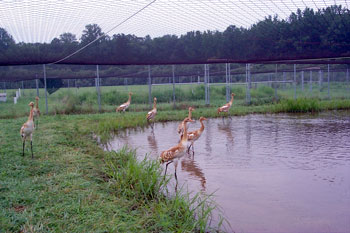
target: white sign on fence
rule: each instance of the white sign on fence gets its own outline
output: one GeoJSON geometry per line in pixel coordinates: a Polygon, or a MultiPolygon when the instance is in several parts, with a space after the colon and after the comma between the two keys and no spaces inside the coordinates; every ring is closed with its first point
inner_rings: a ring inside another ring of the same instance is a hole
{"type": "Polygon", "coordinates": [[[5,93],[0,93],[0,101],[2,102],[6,102],[7,98],[7,94],[5,93]]]}

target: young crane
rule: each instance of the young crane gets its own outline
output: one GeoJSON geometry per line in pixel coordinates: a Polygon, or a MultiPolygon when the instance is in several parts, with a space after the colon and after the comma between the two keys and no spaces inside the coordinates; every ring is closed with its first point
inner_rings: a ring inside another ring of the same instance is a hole
{"type": "MultiPolygon", "coordinates": [[[[179,124],[178,128],[178,132],[180,135],[180,137],[182,137],[184,130],[184,121],[183,121],[179,124]]],[[[194,109],[195,108],[189,107],[189,112],[188,117],[190,120],[190,122],[194,122],[191,117],[192,117],[192,112],[194,109]]]]}
{"type": "Polygon", "coordinates": [[[38,119],[40,115],[41,114],[39,109],[38,104],[39,97],[38,96],[35,98],[36,102],[35,107],[33,109],[33,116],[34,124],[34,128],[37,128],[38,126],[38,119]]]}
{"type": "Polygon", "coordinates": [[[32,139],[32,135],[34,130],[33,113],[33,109],[34,103],[32,102],[30,102],[29,105],[31,108],[29,116],[27,122],[24,123],[20,130],[20,134],[22,138],[23,146],[22,156],[24,156],[25,141],[26,141],[29,136],[30,138],[31,144],[31,148],[32,158],[33,160],[33,156],[32,139]]]}
{"type": "Polygon", "coordinates": [[[220,114],[222,112],[228,112],[232,105],[233,101],[233,99],[235,95],[234,93],[231,94],[231,98],[230,102],[221,107],[220,106],[217,110],[217,113],[220,114]]]}
{"type": "Polygon", "coordinates": [[[131,102],[131,98],[132,92],[129,92],[129,98],[127,102],[122,104],[122,105],[119,106],[116,110],[116,112],[121,112],[121,111],[125,112],[125,110],[129,107],[131,102]]]}
{"type": "Polygon", "coordinates": [[[200,120],[201,125],[200,129],[190,132],[187,133],[188,139],[189,144],[190,142],[190,146],[188,147],[188,151],[186,152],[189,152],[191,147],[192,147],[192,150],[194,154],[194,149],[193,145],[195,141],[199,139],[199,138],[203,132],[205,127],[204,126],[203,121],[208,119],[204,118],[206,117],[200,117],[199,122],[200,120]]]}
{"type": "Polygon", "coordinates": [[[157,113],[156,102],[157,102],[157,98],[155,96],[154,99],[153,109],[147,113],[146,117],[148,124],[150,121],[150,120],[154,119],[157,113]]]}
{"type": "Polygon", "coordinates": [[[176,162],[174,163],[175,169],[175,177],[177,181],[177,173],[176,175],[178,160],[179,159],[185,154],[187,145],[187,139],[188,141],[187,134],[187,122],[194,121],[188,118],[186,118],[184,120],[184,133],[182,138],[178,145],[174,146],[169,149],[165,151],[161,152],[159,159],[161,163],[166,163],[166,167],[164,177],[166,174],[168,165],[173,162],[176,162]]]}

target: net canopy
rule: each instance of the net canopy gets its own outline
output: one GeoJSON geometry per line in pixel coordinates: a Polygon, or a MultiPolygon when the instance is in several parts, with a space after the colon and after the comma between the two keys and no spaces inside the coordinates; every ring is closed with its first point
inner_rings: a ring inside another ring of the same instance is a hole
{"type": "MultiPolygon", "coordinates": [[[[71,0],[2,0],[0,4],[0,66],[51,64],[102,65],[157,65],[180,64],[233,63],[314,64],[350,64],[350,15],[347,1],[313,0],[290,0],[282,1],[268,0],[198,0],[194,1],[184,0],[122,0],[118,1],[106,0],[75,1],[71,0]]],[[[23,76],[35,77],[39,72],[25,72],[23,76]]],[[[6,75],[0,75],[4,80],[6,75]]]]}

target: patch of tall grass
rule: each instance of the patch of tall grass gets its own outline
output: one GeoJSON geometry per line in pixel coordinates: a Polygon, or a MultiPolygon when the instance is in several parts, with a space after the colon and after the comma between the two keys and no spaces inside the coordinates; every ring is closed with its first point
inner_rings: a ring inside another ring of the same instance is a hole
{"type": "Polygon", "coordinates": [[[212,217],[212,212],[216,206],[210,200],[211,196],[201,196],[204,194],[197,194],[191,197],[187,194],[177,192],[172,196],[166,196],[169,179],[162,176],[162,170],[158,161],[145,158],[141,161],[137,160],[135,151],[125,147],[117,152],[109,152],[105,160],[107,165],[105,171],[109,179],[110,187],[114,190],[116,195],[125,197],[128,199],[136,199],[138,204],[137,208],[145,210],[145,212],[152,211],[153,215],[145,215],[146,219],[144,223],[153,232],[201,232],[218,231],[222,223],[222,220],[218,222],[218,226],[213,227],[209,224],[212,217]],[[154,217],[159,215],[159,219],[154,217]]]}
{"type": "Polygon", "coordinates": [[[290,100],[282,100],[280,104],[275,106],[277,107],[277,109],[282,112],[294,113],[319,112],[321,109],[319,100],[315,99],[311,99],[301,98],[302,99],[290,100]]]}

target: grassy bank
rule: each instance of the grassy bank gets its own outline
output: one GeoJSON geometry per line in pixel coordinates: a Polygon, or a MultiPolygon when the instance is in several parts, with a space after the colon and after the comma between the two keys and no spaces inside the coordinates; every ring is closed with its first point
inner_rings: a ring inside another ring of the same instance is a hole
{"type": "Polygon", "coordinates": [[[33,139],[34,159],[30,159],[30,150],[26,149],[25,158],[21,156],[21,141],[18,130],[26,119],[22,118],[0,120],[1,127],[0,136],[0,232],[175,232],[182,232],[203,231],[207,229],[210,215],[210,207],[197,196],[196,200],[190,199],[185,195],[176,195],[170,199],[164,196],[166,180],[160,179],[160,165],[153,161],[146,161],[138,162],[133,151],[125,149],[118,152],[104,152],[92,138],[92,130],[105,115],[101,115],[45,116],[40,118],[39,129],[35,131],[33,139]]]}
{"type": "MultiPolygon", "coordinates": [[[[61,114],[75,114],[98,113],[97,96],[95,87],[85,87],[80,89],[70,88],[62,88],[48,96],[48,111],[50,115],[61,114]]],[[[134,85],[126,88],[122,86],[112,87],[101,87],[101,112],[115,112],[116,107],[127,100],[129,91],[133,91],[132,104],[129,111],[136,112],[148,111],[150,107],[148,103],[148,85],[134,85]]],[[[272,104],[281,101],[294,99],[294,89],[292,85],[283,86],[279,86],[275,94],[275,89],[265,84],[253,85],[250,93],[252,106],[272,104]]],[[[10,118],[26,116],[28,112],[28,103],[35,100],[36,90],[32,89],[22,90],[22,95],[17,104],[13,104],[13,97],[15,94],[15,90],[6,90],[9,100],[5,103],[0,102],[0,118],[10,118]]],[[[190,85],[177,86],[175,90],[176,100],[176,109],[184,109],[191,106],[206,108],[204,99],[205,92],[203,83],[190,85]]],[[[173,110],[173,106],[172,85],[152,86],[152,97],[157,97],[158,101],[158,109],[162,111],[168,111],[173,110]]],[[[328,100],[328,90],[324,86],[320,89],[316,84],[311,92],[305,88],[303,92],[299,85],[296,91],[298,99],[307,99],[328,100]]],[[[210,106],[215,108],[221,106],[226,103],[226,86],[210,86],[210,106]]],[[[330,99],[335,100],[350,99],[350,92],[348,86],[344,84],[332,83],[330,86],[330,99]]],[[[246,101],[246,87],[243,85],[232,85],[231,92],[235,92],[235,105],[244,107],[247,106],[246,101]]],[[[46,110],[44,92],[41,88],[39,106],[42,112],[46,110]]]]}

